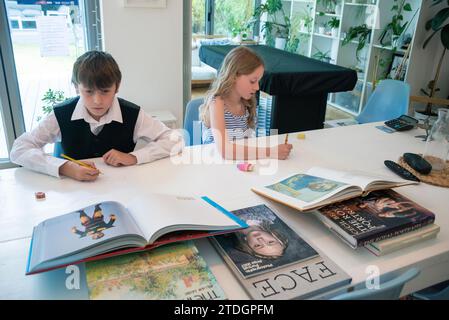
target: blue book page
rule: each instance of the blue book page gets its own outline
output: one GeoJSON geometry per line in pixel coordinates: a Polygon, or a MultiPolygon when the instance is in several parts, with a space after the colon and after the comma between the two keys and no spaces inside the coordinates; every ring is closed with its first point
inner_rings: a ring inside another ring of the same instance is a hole
{"type": "MultiPolygon", "coordinates": [[[[110,202],[108,201],[89,206],[79,210],[50,219],[46,220],[37,226],[33,240],[33,251],[31,257],[31,267],[42,262],[51,260],[72,254],[104,243],[125,235],[141,235],[141,231],[123,206],[116,202],[110,202]]],[[[142,245],[146,245],[145,244],[142,237],[142,245]]]]}

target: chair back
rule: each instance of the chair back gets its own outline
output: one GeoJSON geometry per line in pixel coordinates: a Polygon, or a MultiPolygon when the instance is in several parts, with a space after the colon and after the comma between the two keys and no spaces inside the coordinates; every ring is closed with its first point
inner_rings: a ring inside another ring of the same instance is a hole
{"type": "Polygon", "coordinates": [[[342,294],[331,299],[333,300],[395,300],[400,298],[401,291],[406,283],[414,278],[419,275],[420,271],[416,268],[412,268],[397,277],[384,283],[380,284],[379,288],[368,288],[362,289],[347,293],[342,294]]]}
{"type": "Polygon", "coordinates": [[[192,100],[187,104],[185,113],[184,126],[185,133],[189,135],[185,137],[185,142],[186,146],[190,146],[195,145],[202,144],[202,140],[201,121],[199,121],[199,107],[203,104],[204,100],[203,98],[199,98],[192,100]]]}
{"type": "Polygon", "coordinates": [[[359,123],[366,123],[390,120],[398,117],[408,112],[410,91],[410,87],[406,82],[388,79],[380,82],[379,84],[369,98],[366,105],[360,114],[356,119],[359,123]]]}
{"type": "Polygon", "coordinates": [[[65,154],[64,153],[61,142],[55,142],[54,145],[53,156],[58,158],[62,158],[61,154],[65,154]]]}

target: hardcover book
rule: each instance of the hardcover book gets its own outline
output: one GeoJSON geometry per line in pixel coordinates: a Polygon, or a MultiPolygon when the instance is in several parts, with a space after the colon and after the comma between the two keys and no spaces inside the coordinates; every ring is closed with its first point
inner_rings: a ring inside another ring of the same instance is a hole
{"type": "Polygon", "coordinates": [[[317,167],[313,167],[304,174],[295,174],[266,186],[260,187],[253,187],[252,190],[258,194],[266,197],[294,208],[300,211],[307,211],[315,209],[331,204],[359,196],[366,195],[373,191],[413,184],[418,183],[401,179],[392,179],[388,177],[362,172],[346,172],[317,167]]]}
{"type": "Polygon", "coordinates": [[[232,233],[209,238],[212,243],[248,293],[254,299],[302,299],[309,298],[350,283],[352,279],[345,272],[329,259],[315,249],[288,226],[269,208],[265,205],[258,205],[234,211],[233,213],[248,224],[248,228],[232,233]]]}
{"type": "Polygon", "coordinates": [[[354,248],[394,237],[413,230],[418,229],[434,222],[435,218],[434,214],[406,197],[392,190],[374,191],[365,197],[360,197],[327,206],[314,213],[323,223],[341,239],[350,246],[354,248]]]}
{"type": "Polygon", "coordinates": [[[383,240],[376,242],[370,243],[365,246],[369,251],[378,256],[381,256],[398,250],[404,248],[408,247],[426,240],[432,239],[436,237],[440,230],[439,226],[435,224],[431,224],[420,228],[403,234],[392,238],[383,240]]]}
{"type": "Polygon", "coordinates": [[[93,300],[117,299],[124,300],[175,300],[224,300],[226,296],[204,259],[199,253],[192,241],[187,241],[167,245],[149,251],[120,256],[86,263],[86,275],[89,298],[93,300]]]}
{"type": "Polygon", "coordinates": [[[131,252],[148,250],[167,243],[209,236],[233,231],[247,226],[243,221],[207,197],[182,197],[169,195],[141,194],[130,202],[128,209],[116,201],[107,201],[94,204],[76,211],[43,221],[34,228],[27,265],[26,274],[32,274],[86,261],[96,260],[112,256],[131,252]]]}

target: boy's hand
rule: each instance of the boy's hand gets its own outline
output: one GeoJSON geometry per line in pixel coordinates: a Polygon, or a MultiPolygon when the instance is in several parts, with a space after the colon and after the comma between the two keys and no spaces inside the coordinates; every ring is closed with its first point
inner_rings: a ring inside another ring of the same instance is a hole
{"type": "Polygon", "coordinates": [[[275,147],[270,150],[270,157],[272,158],[276,158],[281,160],[285,160],[289,155],[293,146],[291,145],[293,144],[279,144],[279,145],[275,147]]]}
{"type": "Polygon", "coordinates": [[[114,149],[111,149],[111,150],[104,154],[103,156],[103,160],[104,160],[106,164],[113,166],[128,166],[137,164],[137,159],[134,155],[121,152],[114,149]]]}
{"type": "Polygon", "coordinates": [[[100,172],[96,168],[94,163],[87,161],[82,161],[96,169],[93,169],[81,166],[71,161],[68,161],[62,165],[59,169],[59,174],[72,178],[79,181],[93,181],[97,179],[100,172]]]}

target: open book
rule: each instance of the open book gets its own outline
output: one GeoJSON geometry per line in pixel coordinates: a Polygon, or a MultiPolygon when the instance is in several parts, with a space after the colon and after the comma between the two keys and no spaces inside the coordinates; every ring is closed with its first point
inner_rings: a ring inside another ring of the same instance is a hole
{"type": "Polygon", "coordinates": [[[229,212],[207,197],[182,197],[167,195],[146,194],[131,200],[128,209],[118,202],[110,201],[101,202],[60,216],[43,221],[34,228],[27,266],[26,275],[50,270],[76,263],[95,260],[126,253],[147,250],[168,243],[220,234],[247,227],[246,223],[229,212]]]}
{"type": "Polygon", "coordinates": [[[393,180],[387,177],[369,173],[359,172],[351,172],[339,171],[317,167],[313,167],[304,174],[295,174],[272,184],[261,187],[253,187],[252,191],[266,197],[294,208],[300,211],[307,211],[316,209],[331,204],[359,196],[364,196],[373,191],[413,184],[418,183],[401,179],[393,180]]]}

